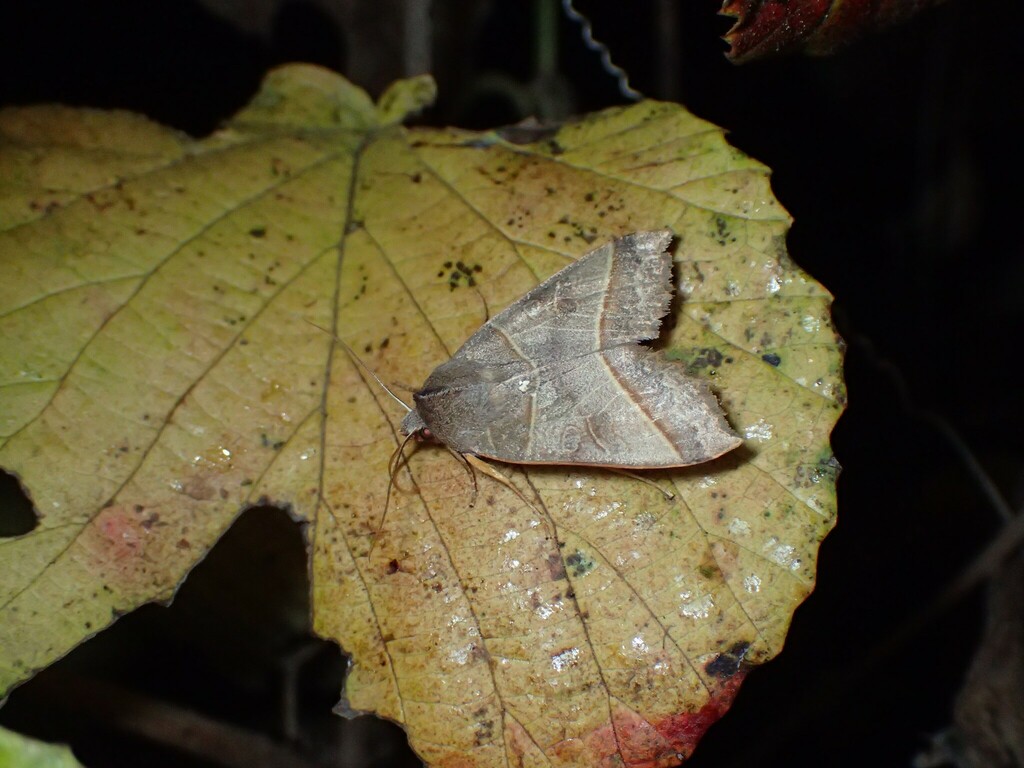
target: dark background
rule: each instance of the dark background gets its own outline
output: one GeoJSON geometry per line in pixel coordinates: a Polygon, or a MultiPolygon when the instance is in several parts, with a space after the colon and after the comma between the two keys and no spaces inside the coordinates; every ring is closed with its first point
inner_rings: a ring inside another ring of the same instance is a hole
{"type": "MultiPolygon", "coordinates": [[[[1021,258],[1021,60],[1011,35],[1024,24],[1024,4],[954,0],[827,59],[794,57],[735,66],[725,60],[716,0],[581,3],[595,32],[644,95],[674,100],[729,130],[732,143],[772,167],[774,192],[795,218],[788,245],[793,258],[835,294],[834,320],[847,341],[849,408],[832,436],[841,465],[838,526],[820,549],[818,589],[796,613],[784,653],[748,678],[733,709],[706,737],[688,766],[904,766],[952,721],[954,702],[987,620],[986,587],[970,581],[951,598],[945,591],[1006,524],[983,491],[986,473],[1015,510],[1022,498],[1022,402],[1017,365],[1024,311],[1024,262],[1021,258]]],[[[269,751],[260,764],[379,766],[417,765],[399,728],[368,718],[348,722],[332,715],[345,667],[335,647],[308,637],[305,556],[299,529],[279,510],[249,510],[188,580],[171,609],[147,605],[13,693],[0,714],[0,725],[71,745],[85,765],[231,765],[233,744],[261,744],[256,737],[218,743],[221,723],[268,735],[294,762],[269,751]],[[126,712],[144,712],[170,742],[185,709],[211,722],[205,759],[156,744],[125,723],[126,712]]],[[[268,67],[292,60],[312,61],[344,73],[376,94],[409,60],[395,3],[282,3],[260,23],[254,10],[234,21],[190,0],[0,3],[0,106],[47,102],[133,110],[201,137],[249,101],[268,67]]],[[[438,1],[430,31],[435,46],[426,62],[439,80],[440,100],[420,122],[482,128],[517,121],[530,111],[581,113],[624,102],[596,55],[583,45],[578,24],[557,16],[558,76],[533,89],[537,4],[438,1]]],[[[17,506],[16,482],[7,477],[0,526],[14,532],[32,514],[17,506]]]]}

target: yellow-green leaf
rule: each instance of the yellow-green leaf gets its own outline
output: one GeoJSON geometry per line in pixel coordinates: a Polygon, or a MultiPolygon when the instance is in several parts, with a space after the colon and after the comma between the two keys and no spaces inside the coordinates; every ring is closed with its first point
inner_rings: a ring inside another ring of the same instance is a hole
{"type": "Polygon", "coordinates": [[[197,141],[126,114],[41,107],[0,112],[0,378],[0,466],[18,475],[37,508],[38,526],[25,536],[0,540],[0,692],[7,690],[142,602],[166,599],[244,507],[269,500],[310,523],[314,628],[352,654],[346,704],[404,723],[414,748],[432,765],[667,765],[676,763],[728,706],[747,670],[779,652],[793,610],[813,587],[817,546],[835,521],[835,467],[827,437],[844,404],[840,344],[829,319],[830,295],[788,259],[783,242],[790,221],[769,190],[767,169],[728,146],[720,130],[672,104],[647,102],[590,115],[524,143],[524,135],[403,127],[400,118],[430,101],[434,85],[422,78],[393,85],[378,105],[342,78],[310,66],[288,66],[272,72],[251,105],[214,136],[197,141]],[[445,450],[426,445],[413,453],[385,512],[389,462],[403,412],[319,326],[339,335],[385,381],[414,388],[488,318],[574,258],[619,233],[661,227],[675,230],[678,297],[664,351],[710,381],[746,446],[717,461],[684,470],[650,473],[675,499],[634,478],[567,467],[503,467],[522,495],[486,477],[474,482],[445,450]]]}
{"type": "Polygon", "coordinates": [[[66,746],[49,744],[31,739],[0,727],[0,768],[80,768],[81,765],[66,746]]]}

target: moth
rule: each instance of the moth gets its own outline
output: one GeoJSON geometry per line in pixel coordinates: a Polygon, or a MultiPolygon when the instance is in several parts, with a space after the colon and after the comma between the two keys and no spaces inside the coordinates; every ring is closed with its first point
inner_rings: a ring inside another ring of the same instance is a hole
{"type": "Polygon", "coordinates": [[[413,397],[414,405],[401,422],[402,435],[437,441],[459,454],[518,464],[560,464],[618,468],[628,470],[687,466],[711,460],[737,447],[742,441],[729,425],[721,407],[706,383],[685,373],[684,366],[639,343],[656,338],[672,297],[672,258],[667,249],[673,235],[669,229],[630,233],[591,251],[533,289],[480,327],[447,362],[437,366],[413,397]]]}

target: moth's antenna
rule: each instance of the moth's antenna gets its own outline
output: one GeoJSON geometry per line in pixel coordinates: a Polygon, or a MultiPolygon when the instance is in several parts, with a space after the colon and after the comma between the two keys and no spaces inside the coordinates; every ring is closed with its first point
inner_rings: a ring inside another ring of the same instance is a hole
{"type": "Polygon", "coordinates": [[[307,319],[305,321],[330,336],[346,350],[350,357],[358,363],[379,385],[387,394],[404,408],[408,412],[414,410],[402,400],[359,358],[348,344],[335,334],[330,331],[307,319]]]}

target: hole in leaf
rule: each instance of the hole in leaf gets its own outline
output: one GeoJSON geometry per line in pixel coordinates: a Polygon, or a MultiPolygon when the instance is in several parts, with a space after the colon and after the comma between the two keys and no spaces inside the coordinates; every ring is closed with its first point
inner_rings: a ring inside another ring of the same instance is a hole
{"type": "Polygon", "coordinates": [[[366,768],[417,768],[423,765],[410,749],[404,732],[395,724],[370,716],[347,720],[331,712],[340,698],[347,662],[337,646],[310,634],[306,545],[300,528],[281,508],[257,507],[245,510],[185,580],[170,607],[149,604],[131,612],[15,690],[0,713],[0,725],[40,739],[69,743],[83,764],[120,768],[141,765],[199,768],[230,764],[269,765],[269,760],[243,762],[264,740],[273,745],[276,764],[291,751],[296,765],[312,765],[311,751],[339,750],[348,764],[366,768]],[[179,734],[182,721],[194,724],[189,734],[179,734]],[[258,744],[246,746],[247,734],[258,744]]]}
{"type": "Polygon", "coordinates": [[[36,527],[38,520],[30,500],[15,475],[0,471],[0,538],[19,536],[29,533],[36,527]]]}

